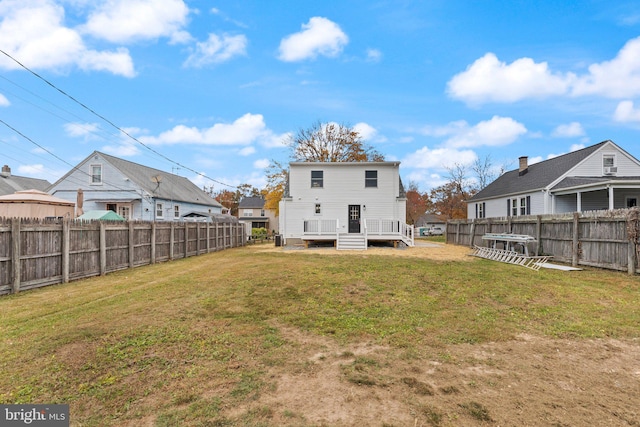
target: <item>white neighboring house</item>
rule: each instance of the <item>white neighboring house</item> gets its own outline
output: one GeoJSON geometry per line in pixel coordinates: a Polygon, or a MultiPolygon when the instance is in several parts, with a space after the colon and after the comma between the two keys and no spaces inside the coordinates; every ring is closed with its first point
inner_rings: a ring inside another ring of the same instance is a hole
{"type": "Polygon", "coordinates": [[[169,221],[195,220],[210,221],[222,212],[222,205],[186,178],[95,151],[50,187],[48,193],[65,200],[76,201],[78,189],[83,189],[83,211],[102,210],[111,210],[130,220],[169,221]]]}
{"type": "Polygon", "coordinates": [[[295,162],[290,164],[287,187],[279,206],[279,226],[284,245],[288,246],[318,241],[333,241],[337,249],[366,249],[368,244],[373,241],[387,241],[396,245],[401,242],[409,246],[414,246],[414,227],[406,224],[406,196],[399,174],[399,162],[295,162]]]}
{"type": "Polygon", "coordinates": [[[609,140],[579,150],[528,166],[528,157],[519,157],[519,168],[505,173],[467,201],[467,215],[468,219],[513,216],[551,214],[625,208],[637,206],[640,199],[640,162],[613,142],[609,140]]]}

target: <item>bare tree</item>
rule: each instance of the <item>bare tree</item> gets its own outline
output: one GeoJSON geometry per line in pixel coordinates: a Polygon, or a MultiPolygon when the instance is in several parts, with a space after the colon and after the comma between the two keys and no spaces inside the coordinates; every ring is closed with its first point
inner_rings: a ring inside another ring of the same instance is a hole
{"type": "Polygon", "coordinates": [[[347,162],[380,161],[384,160],[384,156],[365,143],[359,133],[347,125],[332,123],[322,123],[317,121],[309,127],[299,129],[295,136],[291,136],[286,143],[291,150],[291,159],[299,162],[347,162]]]}
{"type": "Polygon", "coordinates": [[[475,174],[478,181],[478,190],[482,190],[497,177],[493,166],[491,156],[487,154],[483,159],[477,158],[471,168],[475,174]]]}

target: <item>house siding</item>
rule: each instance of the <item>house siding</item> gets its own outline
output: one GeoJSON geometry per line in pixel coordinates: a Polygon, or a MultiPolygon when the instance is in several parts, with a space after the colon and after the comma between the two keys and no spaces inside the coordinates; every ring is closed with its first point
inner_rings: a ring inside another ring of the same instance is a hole
{"type": "Polygon", "coordinates": [[[406,199],[399,199],[399,163],[355,163],[343,164],[320,163],[300,164],[290,164],[289,189],[289,198],[280,202],[280,230],[284,230],[285,237],[300,237],[303,232],[303,220],[316,219],[339,220],[339,232],[348,232],[348,205],[361,205],[361,218],[364,220],[368,218],[396,220],[406,222],[406,199]],[[311,188],[311,171],[323,171],[323,188],[311,188]],[[369,170],[377,170],[377,187],[365,187],[365,173],[369,170]],[[319,203],[321,207],[321,214],[315,214],[315,206],[319,203]]]}
{"type": "Polygon", "coordinates": [[[635,159],[631,158],[623,151],[612,144],[607,144],[569,172],[569,176],[605,176],[603,172],[603,157],[606,155],[615,155],[615,165],[618,169],[616,174],[611,176],[631,176],[638,175],[639,165],[635,159]]]}

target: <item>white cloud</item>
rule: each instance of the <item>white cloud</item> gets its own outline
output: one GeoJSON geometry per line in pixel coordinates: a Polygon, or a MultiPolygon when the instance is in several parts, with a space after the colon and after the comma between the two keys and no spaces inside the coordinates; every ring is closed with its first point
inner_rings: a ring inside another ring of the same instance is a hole
{"type": "Polygon", "coordinates": [[[630,40],[624,45],[613,59],[589,65],[588,72],[580,75],[571,72],[561,73],[553,73],[546,62],[535,63],[533,59],[525,57],[516,60],[509,64],[501,61],[492,53],[488,53],[475,61],[464,71],[454,76],[447,84],[447,91],[451,97],[462,100],[470,104],[476,104],[488,102],[502,102],[509,103],[531,98],[542,98],[561,95],[582,96],[594,95],[610,98],[626,98],[640,95],[640,37],[630,40]]]}
{"type": "Polygon", "coordinates": [[[267,169],[265,168],[269,167],[270,163],[269,159],[258,159],[260,160],[256,160],[253,164],[254,168],[259,169],[267,169]]]}
{"type": "Polygon", "coordinates": [[[241,149],[238,153],[239,155],[244,156],[248,156],[255,153],[256,151],[255,147],[251,146],[249,146],[241,149]]]}
{"type": "Polygon", "coordinates": [[[585,145],[583,144],[572,144],[569,151],[572,152],[585,148],[585,145]]]}
{"type": "Polygon", "coordinates": [[[560,125],[555,128],[552,133],[552,136],[556,137],[565,138],[569,138],[581,136],[585,136],[585,132],[582,126],[579,122],[570,122],[572,123],[564,124],[560,125]]]}
{"type": "Polygon", "coordinates": [[[174,40],[184,39],[183,28],[187,23],[189,9],[182,0],[109,0],[101,4],[94,12],[90,14],[86,24],[81,27],[83,31],[95,37],[115,43],[125,43],[140,40],[152,40],[161,37],[168,37],[174,40]]]}
{"type": "MultiPolygon", "coordinates": [[[[64,69],[74,65],[84,70],[106,71],[127,77],[135,76],[133,62],[127,49],[121,48],[114,51],[98,51],[87,48],[78,32],[63,25],[65,14],[63,7],[48,0],[34,1],[22,1],[6,0],[0,3],[0,37],[4,50],[26,66],[33,69],[64,69]]],[[[4,56],[0,60],[0,67],[7,69],[20,69],[19,65],[4,56]]]]}
{"type": "Polygon", "coordinates": [[[614,120],[620,122],[640,122],[640,109],[635,108],[633,101],[626,100],[619,103],[614,113],[614,120]]]}
{"type": "Polygon", "coordinates": [[[139,140],[148,144],[188,144],[211,145],[247,145],[257,142],[271,145],[274,134],[266,126],[262,115],[248,113],[230,123],[218,123],[208,128],[201,129],[194,127],[188,127],[184,125],[179,125],[156,136],[140,136],[139,140]]]}
{"type": "Polygon", "coordinates": [[[446,147],[431,149],[426,146],[405,157],[402,161],[403,167],[423,169],[445,169],[452,166],[456,163],[462,165],[470,165],[477,159],[477,155],[471,150],[460,150],[446,147]]]}
{"type": "Polygon", "coordinates": [[[302,24],[302,31],[290,35],[281,40],[279,51],[279,59],[289,62],[299,61],[307,59],[314,59],[319,55],[330,57],[334,57],[341,53],[344,47],[349,41],[348,37],[337,24],[323,17],[312,17],[307,24],[302,24]]]}
{"type": "Polygon", "coordinates": [[[22,165],[18,166],[17,170],[17,174],[21,176],[25,176],[33,178],[44,179],[50,182],[55,182],[67,172],[66,170],[60,170],[50,169],[41,164],[34,164],[30,165],[22,165]]]}
{"type": "Polygon", "coordinates": [[[99,125],[96,123],[64,123],[64,129],[66,134],[71,137],[79,137],[87,139],[89,138],[100,129],[99,125]]]}
{"type": "Polygon", "coordinates": [[[486,146],[502,146],[507,145],[515,141],[521,136],[527,133],[526,127],[522,124],[508,117],[493,116],[490,120],[480,122],[471,127],[466,121],[458,121],[452,122],[445,126],[437,127],[427,127],[422,130],[422,133],[429,136],[442,137],[448,137],[444,143],[445,146],[455,148],[486,146]]]}
{"type": "Polygon", "coordinates": [[[134,142],[123,141],[116,145],[112,145],[102,146],[101,150],[109,154],[120,157],[132,157],[140,154],[141,153],[138,147],[134,142]]]}
{"type": "Polygon", "coordinates": [[[598,95],[611,98],[622,98],[640,95],[640,36],[627,42],[612,60],[590,65],[588,75],[582,76],[576,81],[572,91],[572,95],[598,95]]]}
{"type": "Polygon", "coordinates": [[[190,67],[199,68],[207,65],[225,62],[235,56],[246,54],[247,38],[243,35],[230,36],[225,34],[221,37],[214,34],[209,34],[209,38],[206,41],[197,43],[195,49],[184,63],[184,67],[190,67]]]}
{"type": "Polygon", "coordinates": [[[360,122],[353,126],[353,130],[354,130],[359,133],[360,136],[365,140],[370,140],[374,138],[378,133],[378,132],[375,128],[368,124],[363,122],[360,122]]]}
{"type": "Polygon", "coordinates": [[[374,49],[368,48],[366,52],[368,62],[374,62],[376,63],[381,61],[382,57],[382,52],[376,49],[374,49]]]}
{"type": "Polygon", "coordinates": [[[495,54],[487,53],[472,64],[464,71],[454,76],[447,84],[447,90],[450,96],[471,103],[496,102],[513,102],[527,98],[541,98],[552,95],[560,95],[567,92],[569,83],[573,80],[573,75],[555,75],[550,71],[546,62],[536,63],[530,58],[520,58],[509,64],[498,60],[495,54]]]}
{"type": "Polygon", "coordinates": [[[10,101],[4,96],[5,95],[0,94],[0,107],[7,107],[11,105],[10,101]]]}

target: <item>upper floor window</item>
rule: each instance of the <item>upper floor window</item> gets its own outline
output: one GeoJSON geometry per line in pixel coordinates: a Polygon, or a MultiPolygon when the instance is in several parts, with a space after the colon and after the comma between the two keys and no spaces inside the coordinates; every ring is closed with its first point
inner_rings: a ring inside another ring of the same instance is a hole
{"type": "Polygon", "coordinates": [[[102,184],[102,165],[91,165],[91,183],[94,184],[102,184]]]}
{"type": "Polygon", "coordinates": [[[377,171],[373,170],[375,171],[365,171],[365,187],[377,187],[377,171]]]}
{"type": "Polygon", "coordinates": [[[249,217],[253,216],[253,209],[243,209],[243,216],[245,217],[249,217]]]}
{"type": "Polygon", "coordinates": [[[617,173],[617,168],[615,162],[615,154],[603,154],[603,172],[605,175],[609,175],[617,173]]]}
{"type": "Polygon", "coordinates": [[[265,217],[266,215],[266,213],[264,209],[261,209],[261,214],[260,212],[261,217],[265,217]]]}
{"type": "Polygon", "coordinates": [[[161,203],[156,203],[156,218],[163,218],[163,204],[161,203]]]}
{"type": "Polygon", "coordinates": [[[311,187],[314,188],[322,188],[323,186],[323,171],[311,171],[311,187]]]}
{"type": "Polygon", "coordinates": [[[179,205],[175,205],[174,208],[174,218],[180,218],[180,207],[179,205]]]}

